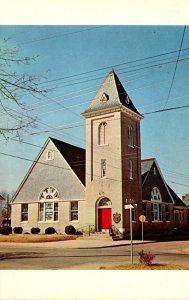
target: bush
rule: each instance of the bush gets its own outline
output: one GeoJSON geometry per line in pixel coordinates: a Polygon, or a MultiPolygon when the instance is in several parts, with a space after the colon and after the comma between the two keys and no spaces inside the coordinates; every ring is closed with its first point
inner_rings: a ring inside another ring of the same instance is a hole
{"type": "Polygon", "coordinates": [[[12,227],[8,226],[5,226],[1,228],[1,234],[3,235],[7,235],[12,234],[12,227]]]}
{"type": "Polygon", "coordinates": [[[139,261],[140,263],[148,266],[151,265],[153,260],[154,260],[155,256],[156,255],[154,255],[149,252],[144,252],[144,250],[140,250],[142,251],[138,252],[139,256],[139,261]]]}
{"type": "Polygon", "coordinates": [[[83,235],[83,232],[79,231],[76,231],[75,235],[83,235]]]}
{"type": "Polygon", "coordinates": [[[56,231],[53,227],[49,227],[45,229],[45,234],[55,234],[56,232],[56,231]]]}
{"type": "Polygon", "coordinates": [[[14,227],[13,230],[14,233],[17,234],[22,234],[23,230],[23,228],[21,227],[14,227]]]}
{"type": "Polygon", "coordinates": [[[33,227],[32,229],[31,227],[31,234],[36,234],[40,233],[40,228],[36,227],[38,228],[33,227]]]}
{"type": "Polygon", "coordinates": [[[75,230],[74,226],[70,225],[68,226],[66,226],[65,229],[65,233],[69,235],[69,234],[74,235],[76,232],[76,228],[75,230]]]}

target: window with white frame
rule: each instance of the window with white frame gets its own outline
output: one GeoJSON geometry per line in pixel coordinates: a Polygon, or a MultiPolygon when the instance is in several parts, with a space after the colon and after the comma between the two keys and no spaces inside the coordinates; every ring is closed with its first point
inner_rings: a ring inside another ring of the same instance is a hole
{"type": "Polygon", "coordinates": [[[106,159],[101,159],[101,178],[106,178],[106,159]]]}
{"type": "Polygon", "coordinates": [[[161,208],[162,210],[161,205],[162,204],[157,203],[153,203],[153,221],[162,221],[162,215],[161,208]]]}
{"type": "Polygon", "coordinates": [[[155,221],[162,221],[162,206],[161,202],[162,202],[161,194],[158,188],[156,187],[154,187],[151,192],[152,211],[152,220],[155,221]]]}
{"type": "Polygon", "coordinates": [[[130,159],[129,161],[129,178],[132,179],[133,179],[133,163],[130,159]]]}
{"type": "Polygon", "coordinates": [[[128,145],[134,147],[134,139],[133,126],[132,125],[128,125],[128,145]]]}
{"type": "Polygon", "coordinates": [[[41,192],[39,200],[40,200],[39,207],[39,221],[49,222],[54,221],[58,221],[58,203],[59,197],[58,193],[56,189],[52,187],[47,187],[41,192]]]}
{"type": "Polygon", "coordinates": [[[28,221],[28,204],[21,204],[21,221],[23,222],[24,221],[28,221]]]}
{"type": "Polygon", "coordinates": [[[107,135],[108,127],[107,122],[103,122],[99,125],[98,130],[98,140],[99,138],[98,143],[100,145],[106,145],[108,143],[107,139],[107,135]]]}
{"type": "Polygon", "coordinates": [[[78,201],[74,201],[70,203],[70,220],[73,221],[77,221],[78,219],[78,201]]]}
{"type": "Polygon", "coordinates": [[[39,221],[47,221],[45,222],[54,221],[58,221],[58,202],[47,202],[45,203],[40,203],[39,206],[39,221]]]}

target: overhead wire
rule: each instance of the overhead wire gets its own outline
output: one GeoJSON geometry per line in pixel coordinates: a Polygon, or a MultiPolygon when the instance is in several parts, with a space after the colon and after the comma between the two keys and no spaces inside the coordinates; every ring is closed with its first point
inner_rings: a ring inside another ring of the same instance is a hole
{"type": "Polygon", "coordinates": [[[167,99],[163,108],[165,109],[166,106],[168,101],[169,101],[170,94],[172,89],[175,78],[176,73],[179,59],[180,58],[180,54],[182,47],[184,39],[186,28],[186,26],[184,26],[184,28],[183,32],[180,46],[178,54],[178,58],[177,58],[175,66],[173,75],[171,83],[168,94],[167,99]]]}

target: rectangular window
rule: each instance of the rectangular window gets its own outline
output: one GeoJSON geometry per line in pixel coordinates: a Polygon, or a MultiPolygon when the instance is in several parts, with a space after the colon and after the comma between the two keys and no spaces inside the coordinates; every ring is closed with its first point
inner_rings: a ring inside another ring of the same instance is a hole
{"type": "Polygon", "coordinates": [[[170,221],[170,210],[169,205],[166,205],[165,208],[166,217],[166,221],[170,221]]]}
{"type": "Polygon", "coordinates": [[[161,204],[155,203],[153,203],[153,221],[161,221],[162,219],[162,217],[161,204]]]}
{"type": "Polygon", "coordinates": [[[71,201],[71,205],[70,209],[71,207],[70,216],[70,220],[73,221],[77,221],[78,219],[78,201],[73,201],[72,203],[71,201]]]}
{"type": "Polygon", "coordinates": [[[28,221],[28,204],[21,204],[21,221],[28,221]]]}
{"type": "Polygon", "coordinates": [[[175,211],[174,214],[174,224],[177,225],[178,225],[178,211],[175,211]]]}
{"type": "Polygon", "coordinates": [[[106,159],[101,159],[101,178],[105,178],[106,176],[106,159]]]}
{"type": "Polygon", "coordinates": [[[39,203],[39,221],[45,221],[49,222],[54,221],[58,221],[58,202],[46,202],[42,203],[39,203]]]}
{"type": "Polygon", "coordinates": [[[146,202],[142,202],[142,215],[146,216],[147,218],[147,203],[146,202]]]}
{"type": "Polygon", "coordinates": [[[46,160],[53,160],[54,158],[54,151],[48,150],[47,149],[46,156],[46,160]]]}
{"type": "Polygon", "coordinates": [[[136,213],[135,208],[133,208],[131,209],[132,217],[132,221],[136,221],[136,213]]]}

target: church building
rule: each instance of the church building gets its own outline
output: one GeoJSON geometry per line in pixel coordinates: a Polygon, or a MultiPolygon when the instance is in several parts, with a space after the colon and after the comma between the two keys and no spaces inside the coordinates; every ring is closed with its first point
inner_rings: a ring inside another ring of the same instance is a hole
{"type": "Polygon", "coordinates": [[[144,229],[146,235],[152,236],[156,234],[168,234],[173,233],[175,229],[187,231],[188,225],[188,209],[184,203],[166,183],[155,158],[141,161],[140,122],[143,118],[134,105],[113,69],[108,75],[88,107],[82,114],[86,121],[86,150],[53,138],[48,139],[38,155],[12,199],[12,227],[21,226],[28,233],[32,227],[39,227],[43,233],[47,227],[54,227],[58,233],[64,233],[66,225],[72,225],[80,231],[87,232],[91,227],[96,232],[114,232],[121,237],[129,237],[130,212],[125,205],[132,204],[132,220],[134,236],[141,236],[141,223],[139,219],[140,214],[145,216],[144,229]]]}

